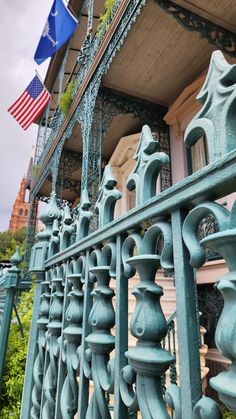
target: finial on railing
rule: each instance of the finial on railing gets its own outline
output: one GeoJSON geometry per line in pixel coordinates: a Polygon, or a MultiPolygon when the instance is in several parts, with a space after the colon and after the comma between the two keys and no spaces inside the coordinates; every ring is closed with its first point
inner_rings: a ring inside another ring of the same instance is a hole
{"type": "Polygon", "coordinates": [[[154,140],[150,127],[146,125],[144,125],[141,133],[139,142],[134,158],[137,162],[135,167],[129,176],[126,184],[127,188],[131,191],[136,190],[136,206],[142,204],[156,194],[156,184],[157,178],[161,170],[162,166],[169,162],[169,157],[164,152],[160,152],[160,144],[154,140]]]}
{"type": "Polygon", "coordinates": [[[39,217],[42,222],[46,225],[47,223],[51,223],[52,224],[54,219],[56,219],[60,220],[62,216],[61,215],[61,211],[58,207],[56,199],[56,194],[53,190],[53,192],[51,192],[49,204],[46,209],[42,212],[41,216],[39,217]]]}
{"type": "Polygon", "coordinates": [[[54,220],[61,220],[61,210],[58,208],[56,198],[56,193],[53,191],[50,196],[50,200],[49,203],[39,218],[45,225],[45,230],[41,231],[36,235],[38,240],[34,246],[31,253],[30,268],[31,272],[44,272],[44,263],[48,256],[48,250],[50,238],[51,237],[54,220]]]}
{"type": "Polygon", "coordinates": [[[234,114],[235,116],[236,84],[236,65],[230,65],[225,59],[221,51],[213,51],[210,64],[206,78],[201,90],[196,99],[203,105],[201,109],[188,126],[185,132],[185,142],[187,147],[190,147],[196,143],[201,136],[205,136],[207,143],[209,155],[209,161],[212,162],[232,150],[236,147],[236,128],[234,114]]]}
{"type": "Polygon", "coordinates": [[[105,168],[103,178],[101,184],[99,188],[99,194],[98,199],[95,205],[95,212],[99,217],[99,226],[100,228],[104,226],[110,222],[114,219],[114,210],[116,201],[120,199],[122,195],[119,190],[115,189],[117,182],[112,173],[112,168],[109,164],[105,168]]]}
{"type": "Polygon", "coordinates": [[[22,259],[20,253],[20,249],[19,245],[16,249],[15,253],[14,254],[11,258],[10,260],[13,266],[19,267],[18,266],[20,263],[22,259]]]}

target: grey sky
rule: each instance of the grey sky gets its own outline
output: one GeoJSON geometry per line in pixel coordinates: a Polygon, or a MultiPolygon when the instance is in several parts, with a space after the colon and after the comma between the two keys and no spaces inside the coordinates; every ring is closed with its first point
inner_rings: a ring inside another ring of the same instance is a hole
{"type": "Polygon", "coordinates": [[[52,4],[54,0],[0,0],[0,10],[2,18],[0,44],[1,73],[0,133],[0,231],[7,230],[12,207],[20,186],[21,179],[26,172],[32,151],[32,147],[36,142],[37,126],[34,124],[25,132],[7,111],[7,110],[25,89],[35,74],[34,70],[37,69],[42,77],[45,75],[49,60],[39,66],[34,62],[33,57],[40,37],[52,4]]]}

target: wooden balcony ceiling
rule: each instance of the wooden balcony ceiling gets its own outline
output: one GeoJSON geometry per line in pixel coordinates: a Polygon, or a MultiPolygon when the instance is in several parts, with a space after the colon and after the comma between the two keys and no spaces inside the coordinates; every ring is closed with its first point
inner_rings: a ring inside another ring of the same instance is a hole
{"type": "MultiPolygon", "coordinates": [[[[142,126],[138,119],[134,118],[132,114],[128,114],[124,115],[119,114],[113,118],[113,120],[106,134],[103,145],[103,159],[109,160],[117,144],[122,137],[126,135],[130,135],[141,131],[142,126]]],[[[65,149],[77,152],[82,152],[82,135],[80,125],[78,122],[74,127],[70,138],[66,140],[64,147],[65,149]]]]}
{"type": "MultiPolygon", "coordinates": [[[[211,44],[197,32],[191,32],[182,27],[173,17],[168,14],[153,0],[149,0],[143,8],[120,50],[103,80],[105,86],[142,98],[159,103],[170,105],[187,85],[189,84],[206,69],[209,64],[211,52],[216,48],[211,44]]],[[[188,1],[178,0],[176,3],[236,33],[236,0],[212,0],[208,3],[203,0],[195,0],[194,5],[188,1]]],[[[231,58],[225,57],[231,62],[231,58]]]]}

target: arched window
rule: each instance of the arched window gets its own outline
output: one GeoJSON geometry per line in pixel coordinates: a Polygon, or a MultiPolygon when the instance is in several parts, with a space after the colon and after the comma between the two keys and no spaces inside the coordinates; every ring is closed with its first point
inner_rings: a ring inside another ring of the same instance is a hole
{"type": "Polygon", "coordinates": [[[28,216],[28,209],[26,209],[25,212],[25,216],[28,216]]]}
{"type": "Polygon", "coordinates": [[[23,210],[24,209],[20,208],[19,213],[19,215],[23,215],[23,210]]]}

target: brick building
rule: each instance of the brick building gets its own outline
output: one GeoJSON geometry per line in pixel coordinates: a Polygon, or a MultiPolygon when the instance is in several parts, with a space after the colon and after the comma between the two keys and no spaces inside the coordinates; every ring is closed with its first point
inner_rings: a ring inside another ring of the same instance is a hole
{"type": "Polygon", "coordinates": [[[27,176],[22,178],[20,188],[15,201],[13,207],[9,224],[9,231],[13,232],[27,226],[30,206],[29,199],[29,191],[32,174],[33,163],[33,159],[31,157],[30,163],[28,169],[27,176]]]}

